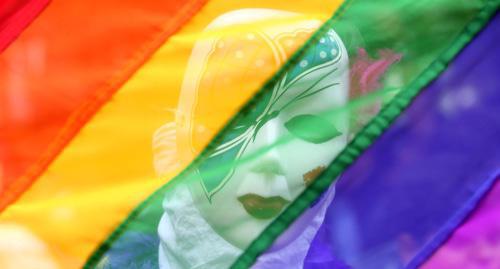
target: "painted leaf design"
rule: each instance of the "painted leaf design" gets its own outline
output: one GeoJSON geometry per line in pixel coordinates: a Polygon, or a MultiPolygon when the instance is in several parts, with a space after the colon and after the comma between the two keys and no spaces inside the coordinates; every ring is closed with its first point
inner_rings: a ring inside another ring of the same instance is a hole
{"type": "Polygon", "coordinates": [[[303,114],[294,117],[285,123],[287,130],[295,136],[306,141],[317,144],[326,142],[342,134],[335,126],[326,120],[321,117],[315,115],[303,114]]]}

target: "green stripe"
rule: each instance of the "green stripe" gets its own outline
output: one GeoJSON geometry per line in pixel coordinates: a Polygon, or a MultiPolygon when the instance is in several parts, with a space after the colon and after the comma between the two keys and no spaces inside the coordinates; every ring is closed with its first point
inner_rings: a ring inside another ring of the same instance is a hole
{"type": "MultiPolygon", "coordinates": [[[[499,0],[486,1],[483,8],[464,30],[446,50],[420,75],[409,85],[396,96],[390,103],[386,105],[374,119],[359,132],[353,140],[337,157],[329,166],[290,206],[259,235],[238,259],[231,268],[248,268],[253,264],[260,254],[270,247],[276,238],[288,228],[290,224],[304,212],[338,177],[347,168],[371,145],[408,106],[412,101],[428,84],[434,80],[445,70],[447,66],[458,54],[488,22],[492,16],[498,10],[499,0]]],[[[334,20],[335,16],[325,24],[335,27],[334,20]]]]}

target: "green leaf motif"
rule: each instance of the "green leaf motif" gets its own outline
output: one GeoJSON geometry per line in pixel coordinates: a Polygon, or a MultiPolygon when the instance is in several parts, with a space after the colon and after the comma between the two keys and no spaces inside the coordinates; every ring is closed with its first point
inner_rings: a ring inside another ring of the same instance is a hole
{"type": "Polygon", "coordinates": [[[294,117],[285,123],[285,126],[290,133],[295,136],[303,140],[313,143],[318,144],[326,142],[342,134],[336,127],[325,119],[321,117],[314,115],[306,114],[302,114],[294,117]]]}

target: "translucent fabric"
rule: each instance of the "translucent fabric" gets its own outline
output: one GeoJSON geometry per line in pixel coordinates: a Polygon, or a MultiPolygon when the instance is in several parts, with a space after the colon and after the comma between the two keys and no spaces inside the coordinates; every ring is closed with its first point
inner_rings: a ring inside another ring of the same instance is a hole
{"type": "MultiPolygon", "coordinates": [[[[481,28],[492,9],[493,1],[411,0],[303,0],[179,1],[55,1],[0,55],[1,113],[2,190],[6,195],[1,195],[0,235],[0,267],[5,268],[158,268],[225,268],[231,266],[269,268],[301,268],[310,263],[313,249],[309,246],[323,231],[331,219],[327,209],[346,198],[339,194],[335,181],[342,171],[334,166],[345,151],[360,153],[351,143],[371,143],[357,135],[385,104],[392,104],[393,97],[415,89],[413,81],[420,81],[431,64],[445,56],[458,40],[469,40],[462,32],[472,26],[481,28]],[[303,216],[292,224],[282,220],[297,203],[307,210],[294,212],[303,216]],[[13,249],[9,242],[20,242],[13,249]],[[268,236],[270,229],[278,239],[268,236]]],[[[351,263],[342,256],[336,256],[340,263],[351,263]]]]}
{"type": "MultiPolygon", "coordinates": [[[[334,18],[326,23],[264,86],[230,121],[187,168],[138,207],[89,259],[88,266],[102,268],[138,267],[185,268],[223,268],[231,266],[257,239],[292,202],[325,170],[361,127],[375,115],[379,107],[411,82],[452,43],[483,7],[483,2],[430,1],[415,3],[411,1],[360,1],[346,2],[334,18]],[[422,23],[415,26],[415,19],[422,23]]],[[[240,83],[257,70],[272,59],[277,62],[289,55],[286,48],[319,27],[318,21],[309,18],[297,19],[299,14],[261,8],[230,11],[215,18],[205,29],[209,32],[224,33],[223,38],[208,35],[197,43],[191,52],[174,121],[163,125],[153,135],[154,162],[157,173],[161,176],[185,160],[183,156],[196,153],[200,148],[193,140],[211,127],[205,123],[220,109],[210,103],[221,98],[231,98],[231,92],[218,93],[219,85],[232,85],[234,77],[240,83]],[[267,48],[262,53],[253,46],[261,41],[259,48],[267,48]],[[220,73],[218,67],[235,67],[220,73]],[[227,25],[234,27],[236,31],[224,30],[227,25]]],[[[331,202],[336,203],[335,187],[332,183],[323,194],[270,246],[269,251],[258,257],[254,266],[262,268],[302,268],[309,250],[309,244],[323,222],[326,208],[331,202]]]]}

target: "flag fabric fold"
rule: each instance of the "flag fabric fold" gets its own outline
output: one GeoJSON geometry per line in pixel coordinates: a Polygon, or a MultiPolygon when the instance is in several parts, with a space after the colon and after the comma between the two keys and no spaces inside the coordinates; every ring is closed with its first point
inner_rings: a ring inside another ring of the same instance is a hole
{"type": "MultiPolygon", "coordinates": [[[[487,197],[498,176],[496,112],[498,80],[494,77],[499,0],[451,1],[368,0],[232,1],[69,1],[52,0],[39,15],[23,22],[0,57],[0,203],[0,268],[281,268],[434,268],[459,266],[470,256],[468,267],[495,268],[496,258],[460,244],[482,244],[485,253],[496,248],[499,242],[484,239],[498,228],[479,219],[495,219],[493,199],[487,197]],[[462,239],[474,233],[478,240],[462,239]],[[8,242],[21,242],[11,249],[8,242]]],[[[35,2],[9,1],[0,14],[0,34],[19,12],[35,2]]]]}

